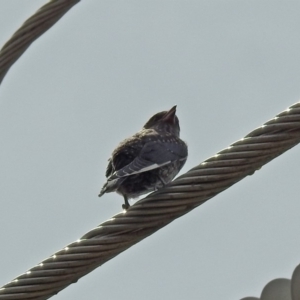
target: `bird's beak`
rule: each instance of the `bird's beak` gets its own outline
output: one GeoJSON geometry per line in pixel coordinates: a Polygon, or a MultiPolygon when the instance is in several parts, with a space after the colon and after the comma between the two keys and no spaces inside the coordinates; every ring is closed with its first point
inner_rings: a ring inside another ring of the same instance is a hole
{"type": "Polygon", "coordinates": [[[166,122],[172,123],[173,124],[175,123],[175,119],[176,109],[177,106],[176,105],[174,106],[163,116],[162,120],[166,122]]]}

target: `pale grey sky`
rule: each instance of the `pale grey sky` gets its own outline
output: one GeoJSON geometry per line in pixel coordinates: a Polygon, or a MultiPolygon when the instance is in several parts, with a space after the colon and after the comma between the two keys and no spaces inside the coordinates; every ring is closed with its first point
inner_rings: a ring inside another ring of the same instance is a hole
{"type": "MultiPolygon", "coordinates": [[[[99,199],[97,195],[103,183],[107,159],[119,141],[139,130],[148,118],[155,113],[177,104],[181,127],[181,137],[189,144],[189,157],[182,173],[224,148],[299,100],[300,96],[300,1],[233,0],[181,1],[98,1],[80,1],[51,29],[34,43],[8,73],[0,87],[0,190],[1,196],[0,225],[0,287],[121,210],[122,198],[113,193],[99,199]]],[[[144,300],[157,299],[206,299],[210,300],[237,299],[251,295],[258,297],[268,281],[280,277],[290,278],[293,270],[300,261],[299,174],[300,159],[298,146],[279,157],[257,172],[118,256],[57,295],[53,299],[93,300],[104,299],[144,300]]],[[[0,45],[4,44],[19,26],[45,2],[41,0],[0,0],[0,45]]]]}

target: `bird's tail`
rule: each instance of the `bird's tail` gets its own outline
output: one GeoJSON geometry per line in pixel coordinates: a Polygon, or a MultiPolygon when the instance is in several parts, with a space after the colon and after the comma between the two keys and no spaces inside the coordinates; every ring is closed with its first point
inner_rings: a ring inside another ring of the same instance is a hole
{"type": "Polygon", "coordinates": [[[127,177],[123,177],[121,178],[117,178],[112,180],[108,180],[103,186],[98,196],[101,197],[103,194],[112,192],[117,191],[117,190],[119,187],[127,177]]]}
{"type": "Polygon", "coordinates": [[[105,194],[107,190],[107,183],[105,183],[102,188],[98,196],[99,197],[103,196],[103,194],[105,194]]]}

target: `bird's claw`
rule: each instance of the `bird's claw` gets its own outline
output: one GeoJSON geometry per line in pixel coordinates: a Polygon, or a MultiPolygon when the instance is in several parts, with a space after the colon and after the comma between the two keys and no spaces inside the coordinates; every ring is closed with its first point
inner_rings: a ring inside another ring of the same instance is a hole
{"type": "Polygon", "coordinates": [[[131,206],[128,204],[123,204],[122,207],[125,211],[126,210],[131,206]]]}

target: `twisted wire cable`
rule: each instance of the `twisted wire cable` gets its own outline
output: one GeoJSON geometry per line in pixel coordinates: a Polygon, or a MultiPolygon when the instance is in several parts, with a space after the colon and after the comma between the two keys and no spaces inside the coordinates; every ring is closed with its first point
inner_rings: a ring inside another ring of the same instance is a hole
{"type": "Polygon", "coordinates": [[[300,142],[300,101],[246,136],[195,167],[172,182],[164,188],[153,193],[136,203],[125,212],[119,213],[82,236],[79,240],[70,244],[4,286],[0,290],[0,299],[47,299],[85,275],[143,239],[147,237],[174,220],[190,211],[247,176],[252,174],[273,159],[294,146],[300,142]]]}
{"type": "MultiPolygon", "coordinates": [[[[72,283],[135,244],[206,201],[245,177],[252,174],[262,166],[300,142],[300,103],[297,103],[259,128],[253,131],[244,138],[218,153],[178,178],[166,187],[148,196],[129,208],[126,213],[119,213],[109,220],[101,224],[84,235],[77,241],[69,245],[4,286],[0,290],[0,299],[48,299],[72,283]]],[[[4,46],[0,52],[0,83],[12,64],[23,54],[30,44],[54,24],[72,7],[81,0],[52,0],[25,22],[22,26],[4,46]]]]}
{"type": "Polygon", "coordinates": [[[34,41],[51,27],[70,9],[81,0],[52,0],[43,6],[18,29],[10,39],[2,48],[0,52],[0,84],[10,68],[16,61],[26,50],[34,41]]]}

